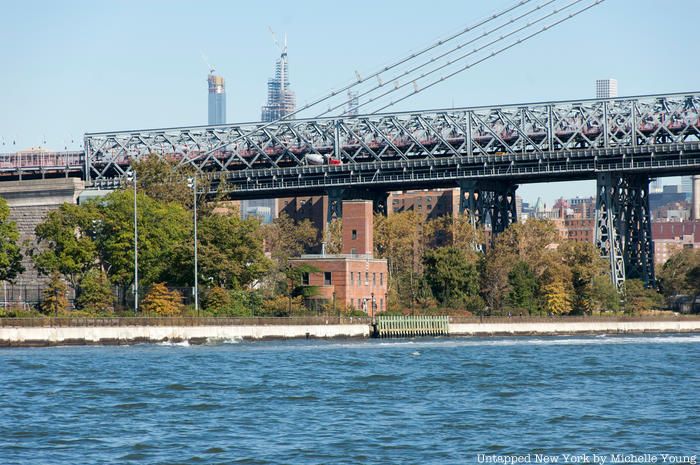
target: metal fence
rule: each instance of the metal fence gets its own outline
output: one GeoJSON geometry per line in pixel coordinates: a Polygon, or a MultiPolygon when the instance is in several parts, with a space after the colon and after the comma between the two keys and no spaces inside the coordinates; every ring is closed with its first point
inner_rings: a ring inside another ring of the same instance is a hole
{"type": "Polygon", "coordinates": [[[81,317],[35,318],[0,318],[0,327],[105,327],[134,326],[241,326],[306,325],[370,324],[371,318],[362,317],[313,316],[305,316],[301,317],[242,317],[238,318],[226,317],[124,317],[102,318],[81,317]]]}
{"type": "MultiPolygon", "coordinates": [[[[90,327],[149,326],[245,326],[306,325],[370,324],[373,319],[368,317],[326,316],[301,316],[297,317],[112,317],[98,318],[84,317],[0,318],[0,327],[90,327]]],[[[678,315],[671,314],[655,316],[624,316],[616,315],[536,317],[449,317],[449,322],[454,324],[465,323],[522,323],[565,322],[627,322],[650,321],[695,321],[700,320],[700,315],[678,315]]]]}

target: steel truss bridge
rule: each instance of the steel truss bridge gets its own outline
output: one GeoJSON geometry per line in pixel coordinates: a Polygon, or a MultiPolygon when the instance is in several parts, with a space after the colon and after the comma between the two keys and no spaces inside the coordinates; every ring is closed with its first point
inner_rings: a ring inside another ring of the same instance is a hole
{"type": "MultiPolygon", "coordinates": [[[[231,199],[247,199],[319,194],[329,195],[329,218],[341,216],[341,199],[362,198],[375,200],[375,209],[386,212],[387,192],[397,190],[460,187],[460,209],[478,225],[490,224],[495,235],[516,220],[515,192],[520,183],[597,179],[596,244],[610,261],[613,278],[619,288],[626,278],[639,278],[650,284],[654,283],[653,252],[648,192],[649,178],[700,173],[700,92],[622,98],[569,101],[365,115],[337,118],[285,120],[279,122],[189,127],[86,134],[79,166],[72,154],[64,173],[78,170],[89,185],[110,189],[122,184],[132,161],[153,154],[194,169],[211,178],[212,189],[225,187],[231,199]]],[[[32,172],[32,166],[18,166],[22,173],[32,172]]],[[[5,169],[4,160],[0,155],[0,170],[5,169]]]]}

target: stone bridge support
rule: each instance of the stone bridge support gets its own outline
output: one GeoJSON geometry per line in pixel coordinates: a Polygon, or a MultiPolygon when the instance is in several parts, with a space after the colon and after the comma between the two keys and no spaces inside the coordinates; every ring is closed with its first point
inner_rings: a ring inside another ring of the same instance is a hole
{"type": "MultiPolygon", "coordinates": [[[[36,243],[34,231],[37,225],[45,218],[49,211],[56,209],[64,203],[77,203],[78,196],[84,191],[84,182],[76,178],[53,178],[55,179],[12,181],[7,181],[0,183],[0,196],[6,200],[10,208],[10,219],[16,222],[20,235],[20,243],[28,242],[33,247],[36,243]]],[[[39,277],[28,254],[23,250],[24,257],[23,264],[26,270],[14,283],[18,286],[27,286],[38,287],[45,279],[39,277]]]]}
{"type": "Polygon", "coordinates": [[[651,230],[651,218],[649,204],[649,176],[634,174],[600,173],[597,178],[597,194],[595,244],[600,250],[602,256],[610,261],[612,280],[618,290],[622,290],[625,279],[641,279],[647,287],[655,286],[654,261],[654,249],[651,230]]]}

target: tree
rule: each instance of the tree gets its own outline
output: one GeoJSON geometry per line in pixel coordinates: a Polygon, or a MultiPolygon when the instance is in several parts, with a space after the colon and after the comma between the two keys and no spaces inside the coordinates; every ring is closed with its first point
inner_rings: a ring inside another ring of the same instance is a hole
{"type": "Polygon", "coordinates": [[[666,297],[670,297],[678,295],[692,295],[696,293],[698,288],[693,286],[688,280],[688,275],[691,269],[700,265],[700,251],[696,249],[681,249],[679,252],[671,256],[664,264],[657,276],[659,281],[661,290],[666,297]]]}
{"type": "Polygon", "coordinates": [[[47,288],[44,289],[43,296],[44,299],[41,305],[42,312],[49,315],[57,316],[66,312],[68,307],[68,302],[66,296],[67,287],[60,274],[58,271],[54,271],[51,275],[47,288]]]}
{"type": "Polygon", "coordinates": [[[97,246],[95,240],[97,230],[103,219],[103,213],[97,208],[97,204],[93,201],[82,205],[74,205],[65,203],[55,210],[49,212],[45,220],[35,228],[38,247],[31,250],[30,254],[38,271],[43,275],[50,276],[54,273],[60,273],[75,290],[84,274],[94,266],[98,260],[97,246]]]}
{"type": "Polygon", "coordinates": [[[93,268],[84,275],[80,282],[78,295],[76,299],[76,308],[97,314],[110,313],[113,311],[114,294],[107,276],[100,268],[93,268]]]}
{"type": "Polygon", "coordinates": [[[259,220],[252,218],[241,220],[239,216],[214,214],[203,217],[199,225],[199,255],[200,275],[205,281],[228,289],[248,286],[261,279],[271,266],[271,262],[264,254],[259,220]]]}
{"type": "Polygon", "coordinates": [[[608,311],[615,312],[619,310],[621,297],[616,287],[612,282],[608,274],[602,274],[593,277],[590,286],[585,287],[582,292],[583,293],[580,299],[581,305],[581,310],[590,314],[596,312],[600,313],[604,311],[608,311]]]}
{"type": "Polygon", "coordinates": [[[286,295],[288,291],[286,272],[289,267],[289,258],[300,256],[303,252],[316,243],[318,236],[318,231],[309,220],[295,222],[287,214],[282,214],[271,223],[263,226],[262,231],[266,247],[269,251],[273,262],[271,272],[267,273],[266,280],[268,287],[286,295]]]}
{"type": "Polygon", "coordinates": [[[526,262],[519,260],[513,267],[508,275],[508,281],[510,285],[509,304],[516,308],[525,310],[531,314],[537,312],[537,299],[538,283],[537,279],[530,269],[526,262]]]}
{"type": "Polygon", "coordinates": [[[375,255],[380,258],[386,258],[388,262],[389,279],[388,287],[390,291],[395,287],[400,301],[405,305],[413,305],[417,298],[423,276],[423,256],[425,248],[426,231],[423,217],[413,211],[396,213],[385,217],[379,214],[374,216],[374,235],[375,255]]]}
{"type": "Polygon", "coordinates": [[[342,219],[334,219],[327,225],[325,252],[329,254],[340,254],[342,250],[342,219]]]}
{"type": "Polygon", "coordinates": [[[20,236],[15,222],[9,220],[10,209],[5,199],[0,197],[0,281],[12,281],[25,270],[22,264],[22,255],[20,247],[18,243],[20,236]]]}
{"type": "Polygon", "coordinates": [[[479,274],[478,257],[475,253],[453,246],[449,246],[430,250],[425,253],[424,261],[425,265],[425,278],[433,292],[442,305],[459,305],[464,303],[468,297],[478,296],[479,290],[479,274]]]}
{"type": "Polygon", "coordinates": [[[549,313],[558,315],[568,312],[570,309],[570,299],[565,286],[562,280],[555,280],[548,283],[543,286],[541,292],[543,302],[542,305],[543,310],[549,313]]]}
{"type": "MultiPolygon", "coordinates": [[[[158,202],[142,193],[138,195],[139,251],[139,284],[144,286],[157,282],[168,282],[174,284],[192,283],[192,222],[190,214],[179,204],[158,202]]],[[[113,282],[124,287],[132,284],[134,279],[134,255],[133,190],[120,190],[112,193],[102,199],[99,206],[103,219],[98,237],[100,258],[104,267],[113,282]]]]}
{"type": "Polygon", "coordinates": [[[184,308],[182,301],[182,297],[177,290],[169,291],[165,283],[155,283],[150,289],[146,295],[142,303],[142,308],[145,313],[150,314],[154,314],[158,316],[174,316],[181,315],[184,308]]]}
{"type": "Polygon", "coordinates": [[[663,302],[662,296],[654,290],[645,288],[643,281],[636,279],[626,279],[624,286],[624,311],[627,313],[639,313],[648,311],[660,307],[663,302]]]}

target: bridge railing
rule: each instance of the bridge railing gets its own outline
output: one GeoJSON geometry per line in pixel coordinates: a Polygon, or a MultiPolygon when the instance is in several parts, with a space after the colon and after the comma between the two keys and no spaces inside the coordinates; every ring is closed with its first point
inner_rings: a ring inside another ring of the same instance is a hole
{"type": "Polygon", "coordinates": [[[60,169],[70,168],[77,169],[84,167],[84,153],[77,151],[67,151],[65,152],[30,152],[0,153],[0,171],[15,170],[60,169]]]}

